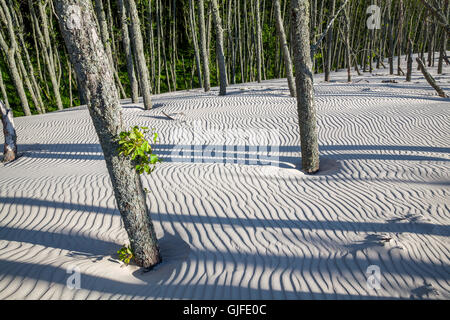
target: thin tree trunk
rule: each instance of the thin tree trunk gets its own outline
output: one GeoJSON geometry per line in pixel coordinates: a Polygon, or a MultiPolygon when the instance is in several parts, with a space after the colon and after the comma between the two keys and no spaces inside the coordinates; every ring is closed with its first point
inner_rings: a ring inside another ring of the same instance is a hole
{"type": "Polygon", "coordinates": [[[192,35],[192,39],[194,47],[195,63],[196,61],[197,71],[197,75],[199,84],[201,87],[203,82],[202,80],[201,69],[200,56],[197,38],[196,33],[195,23],[194,16],[195,18],[193,0],[189,0],[189,17],[190,27],[192,35]]]}
{"type": "Polygon", "coordinates": [[[218,62],[220,74],[220,88],[219,95],[226,95],[227,79],[227,74],[224,54],[223,49],[223,34],[222,23],[218,6],[217,0],[211,0],[213,18],[216,31],[216,51],[218,62]]]}
{"type": "Polygon", "coordinates": [[[117,6],[118,6],[121,23],[123,44],[126,58],[128,76],[129,78],[131,90],[131,99],[133,103],[137,103],[139,94],[138,87],[138,82],[136,78],[135,69],[133,61],[133,56],[131,47],[130,42],[129,32],[129,28],[127,20],[126,9],[124,5],[124,0],[117,0],[117,6]]]}
{"type": "Polygon", "coordinates": [[[143,42],[142,37],[139,18],[135,2],[134,0],[125,0],[127,5],[127,11],[129,15],[131,24],[130,26],[131,34],[131,42],[134,49],[135,59],[137,64],[137,68],[138,76],[140,87],[140,91],[143,97],[144,107],[146,110],[150,110],[152,108],[151,95],[151,89],[149,81],[149,75],[144,54],[143,42]]]}
{"type": "MultiPolygon", "coordinates": [[[[17,157],[17,137],[15,128],[14,123],[12,110],[5,105],[1,99],[0,102],[0,114],[3,126],[3,132],[5,141],[4,142],[3,158],[3,162],[9,162],[15,160],[17,157]]],[[[2,79],[0,81],[3,82],[2,79]]]]}
{"type": "Polygon", "coordinates": [[[319,169],[318,131],[317,130],[313,82],[311,53],[310,48],[309,19],[309,0],[291,0],[291,12],[292,16],[291,21],[293,31],[295,71],[296,78],[297,98],[297,105],[300,133],[302,161],[302,169],[307,173],[316,173],[319,169]]]}
{"type": "Polygon", "coordinates": [[[390,11],[389,22],[389,32],[388,30],[389,38],[389,69],[390,75],[394,75],[394,42],[393,27],[394,13],[392,4],[393,0],[388,0],[388,10],[390,11]]]}
{"type": "MultiPolygon", "coordinates": [[[[440,53],[438,63],[438,67],[437,72],[438,74],[442,74],[444,57],[446,56],[447,38],[447,33],[444,28],[442,28],[443,30],[441,38],[440,49],[440,53]]],[[[446,17],[448,22],[449,6],[449,2],[450,1],[446,0],[444,6],[443,11],[444,16],[446,17]]]]}
{"type": "Polygon", "coordinates": [[[127,232],[136,263],[140,266],[148,268],[158,264],[161,260],[156,236],[146,203],[141,181],[134,167],[133,162],[126,157],[117,155],[118,144],[116,140],[123,129],[123,122],[118,93],[114,81],[113,71],[102,43],[98,41],[99,36],[91,1],[79,0],[55,0],[55,6],[61,29],[69,54],[83,85],[81,89],[90,97],[88,105],[89,111],[101,145],[113,187],[117,204],[127,232]]]}
{"type": "Polygon", "coordinates": [[[257,71],[257,82],[260,83],[262,79],[262,52],[261,35],[261,31],[260,10],[260,0],[256,0],[255,8],[256,10],[256,30],[255,34],[256,40],[256,49],[257,71]]]}
{"type": "MultiPolygon", "coordinates": [[[[332,65],[332,56],[333,36],[333,26],[331,25],[328,31],[327,36],[327,41],[326,43],[327,47],[325,61],[325,69],[324,71],[325,81],[329,81],[330,79],[330,72],[332,65]]],[[[331,9],[330,16],[333,17],[335,13],[335,0],[331,0],[331,9]]]]}
{"type": "Polygon", "coordinates": [[[204,84],[203,84],[205,92],[210,91],[210,81],[209,64],[206,45],[205,19],[204,16],[204,0],[198,0],[199,20],[200,42],[200,54],[202,62],[203,70],[203,76],[204,84]]]}
{"type": "Polygon", "coordinates": [[[274,3],[275,9],[276,23],[276,27],[279,39],[281,49],[283,54],[283,58],[285,66],[289,90],[292,97],[296,96],[295,82],[293,74],[291,57],[290,55],[281,15],[281,9],[279,0],[275,0],[274,3]]]}
{"type": "Polygon", "coordinates": [[[44,46],[44,55],[52,85],[53,91],[58,109],[62,111],[63,106],[59,89],[59,86],[57,78],[53,53],[50,36],[46,8],[45,8],[48,3],[46,0],[44,4],[40,1],[38,1],[38,7],[41,20],[42,29],[43,35],[38,28],[38,35],[41,35],[41,41],[44,46]]]}
{"type": "Polygon", "coordinates": [[[349,17],[348,10],[347,7],[344,11],[344,33],[346,52],[346,56],[347,76],[347,81],[349,82],[353,81],[351,79],[351,58],[350,35],[350,22],[349,17]]]}
{"type": "Polygon", "coordinates": [[[411,40],[412,39],[408,39],[408,49],[407,62],[407,66],[406,81],[410,82],[411,81],[412,69],[413,57],[412,59],[413,49],[413,44],[411,40]]]}
{"type": "Polygon", "coordinates": [[[7,63],[8,64],[10,76],[18,94],[24,114],[27,116],[31,116],[31,113],[22,80],[20,77],[19,72],[15,59],[15,50],[14,44],[10,49],[8,46],[1,33],[0,34],[0,44],[5,54],[7,63]]]}

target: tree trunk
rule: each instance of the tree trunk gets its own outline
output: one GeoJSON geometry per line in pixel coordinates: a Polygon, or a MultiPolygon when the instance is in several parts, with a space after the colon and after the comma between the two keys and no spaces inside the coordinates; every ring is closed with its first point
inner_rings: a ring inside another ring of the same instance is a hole
{"type": "Polygon", "coordinates": [[[123,43],[126,59],[127,67],[127,71],[130,83],[131,91],[131,99],[133,103],[138,103],[138,98],[139,94],[138,87],[138,82],[136,78],[135,69],[133,61],[132,49],[131,49],[129,33],[129,27],[128,25],[126,11],[123,0],[117,0],[117,4],[119,11],[120,18],[122,31],[122,37],[123,43]]]}
{"type": "Polygon", "coordinates": [[[196,61],[197,71],[197,76],[199,84],[199,86],[202,86],[203,81],[202,80],[201,69],[200,56],[197,38],[196,33],[195,22],[194,17],[195,19],[193,0],[189,0],[189,17],[190,27],[192,35],[192,39],[194,47],[195,63],[196,61]]]}
{"type": "Polygon", "coordinates": [[[407,68],[406,81],[410,82],[411,81],[412,69],[412,65],[413,61],[412,57],[413,51],[413,44],[410,38],[408,41],[408,47],[407,64],[407,68]]]}
{"type": "Polygon", "coordinates": [[[293,77],[292,63],[290,54],[285,33],[282,19],[281,14],[280,0],[275,0],[274,3],[275,9],[276,23],[276,27],[280,43],[281,50],[282,50],[288,84],[291,96],[294,97],[296,96],[294,76],[293,77]]]}
{"type": "Polygon", "coordinates": [[[440,96],[444,98],[448,98],[448,97],[444,91],[440,87],[436,82],[434,78],[430,75],[425,66],[422,60],[418,57],[417,56],[416,60],[419,65],[420,69],[428,83],[435,89],[439,96],[440,96]]]}
{"type": "Polygon", "coordinates": [[[3,158],[3,162],[9,162],[15,160],[17,157],[17,137],[15,128],[13,118],[12,110],[6,107],[2,100],[0,100],[0,114],[3,126],[3,132],[5,141],[4,143],[3,158]]]}
{"type": "Polygon", "coordinates": [[[41,18],[41,22],[43,35],[41,33],[38,29],[38,35],[41,34],[41,41],[44,47],[44,55],[53,89],[53,92],[55,96],[57,106],[59,110],[63,110],[63,106],[59,89],[59,85],[57,79],[55,65],[49,30],[47,15],[45,6],[49,3],[46,0],[44,4],[40,1],[37,1],[38,5],[39,13],[41,18]]]}
{"type": "Polygon", "coordinates": [[[138,77],[140,86],[140,91],[143,97],[144,103],[144,108],[149,111],[152,107],[151,96],[151,89],[149,81],[149,75],[144,54],[143,42],[142,37],[139,18],[135,2],[134,0],[125,0],[127,5],[127,9],[131,22],[131,39],[132,45],[134,49],[133,51],[135,55],[137,66],[138,77]]]}
{"type": "Polygon", "coordinates": [[[220,74],[220,88],[219,95],[226,95],[227,79],[227,71],[226,67],[224,54],[223,49],[223,32],[221,19],[219,10],[217,0],[211,0],[213,18],[216,31],[216,52],[219,66],[220,74]]]}
{"type": "Polygon", "coordinates": [[[133,163],[129,158],[118,155],[118,144],[116,140],[123,129],[122,113],[117,90],[115,85],[113,72],[103,45],[99,38],[99,34],[91,1],[81,0],[55,0],[55,6],[62,33],[72,62],[83,86],[82,89],[89,98],[88,108],[104,154],[106,163],[114,190],[115,198],[127,232],[136,263],[140,266],[148,268],[158,264],[161,260],[155,232],[149,214],[140,178],[135,169],[133,163]]]}
{"type": "Polygon", "coordinates": [[[300,133],[302,161],[302,169],[307,173],[316,173],[319,169],[318,131],[317,133],[316,114],[314,96],[312,68],[312,62],[310,52],[309,13],[309,0],[291,0],[291,12],[292,16],[291,21],[293,32],[295,70],[297,94],[297,105],[300,133]]]}
{"type": "Polygon", "coordinates": [[[256,38],[256,46],[257,72],[257,82],[260,83],[262,79],[262,51],[261,36],[261,32],[260,11],[260,1],[256,0],[256,5],[255,3],[256,11],[256,30],[255,34],[256,38]]]}
{"type": "Polygon", "coordinates": [[[209,64],[206,45],[205,19],[204,16],[204,0],[198,0],[199,20],[200,42],[200,54],[202,62],[203,68],[203,72],[204,88],[205,92],[210,91],[210,83],[209,64]]]}
{"type": "MultiPolygon", "coordinates": [[[[443,68],[443,62],[445,55],[446,57],[447,37],[447,33],[444,27],[443,29],[440,47],[440,53],[438,63],[438,67],[437,72],[438,74],[442,74],[443,68]]],[[[449,1],[447,0],[444,5],[443,11],[444,16],[448,19],[449,9],[449,1]]]]}
{"type": "Polygon", "coordinates": [[[394,75],[394,43],[393,28],[394,12],[392,6],[392,4],[393,0],[388,0],[388,10],[390,11],[389,26],[389,32],[388,30],[389,38],[389,71],[390,75],[394,75]]]}
{"type": "MultiPolygon", "coordinates": [[[[325,62],[325,68],[324,73],[325,77],[325,81],[329,81],[330,79],[330,73],[332,61],[332,56],[333,36],[333,26],[331,26],[328,31],[327,36],[327,40],[326,44],[327,46],[325,62]]],[[[335,13],[335,0],[331,0],[331,8],[330,17],[333,17],[335,13]]]]}
{"type": "Polygon", "coordinates": [[[349,82],[353,81],[351,79],[351,58],[350,35],[350,23],[349,16],[347,8],[345,9],[344,10],[344,33],[346,52],[346,56],[347,76],[347,81],[349,82]]]}

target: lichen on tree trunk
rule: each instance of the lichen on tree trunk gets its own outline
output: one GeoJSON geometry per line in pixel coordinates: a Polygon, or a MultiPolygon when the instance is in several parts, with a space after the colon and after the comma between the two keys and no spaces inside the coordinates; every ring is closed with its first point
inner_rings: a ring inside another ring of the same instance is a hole
{"type": "Polygon", "coordinates": [[[135,256],[135,260],[138,265],[144,267],[151,267],[160,262],[161,260],[154,228],[150,218],[140,178],[135,169],[130,159],[118,155],[118,142],[115,140],[123,129],[122,113],[117,90],[115,85],[113,72],[103,45],[100,39],[91,1],[85,0],[55,0],[55,6],[61,30],[72,62],[82,85],[80,89],[88,99],[88,108],[103,151],[107,167],[111,180],[117,204],[130,240],[130,244],[135,256]]]}
{"type": "Polygon", "coordinates": [[[309,0],[291,0],[291,12],[292,16],[291,20],[293,32],[295,71],[297,94],[297,106],[300,130],[302,162],[302,169],[307,173],[316,173],[319,169],[319,161],[318,138],[316,119],[313,82],[312,65],[310,50],[309,17],[309,0]]]}

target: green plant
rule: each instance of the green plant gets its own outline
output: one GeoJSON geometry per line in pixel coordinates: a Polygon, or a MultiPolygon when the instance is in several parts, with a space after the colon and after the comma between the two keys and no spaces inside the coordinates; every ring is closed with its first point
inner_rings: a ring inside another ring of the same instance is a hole
{"type": "MultiPolygon", "coordinates": [[[[149,174],[154,170],[157,162],[161,162],[157,155],[153,154],[151,146],[145,136],[150,130],[146,127],[133,126],[129,131],[124,131],[119,134],[118,142],[119,144],[119,155],[123,155],[131,158],[136,164],[136,171],[140,174],[146,173],[149,174]]],[[[157,143],[158,135],[156,132],[152,131],[152,137],[153,143],[157,143]]]]}
{"type": "Polygon", "coordinates": [[[119,254],[119,260],[123,262],[127,265],[131,262],[129,261],[134,258],[134,255],[132,251],[130,246],[128,246],[124,245],[117,253],[119,254]]]}

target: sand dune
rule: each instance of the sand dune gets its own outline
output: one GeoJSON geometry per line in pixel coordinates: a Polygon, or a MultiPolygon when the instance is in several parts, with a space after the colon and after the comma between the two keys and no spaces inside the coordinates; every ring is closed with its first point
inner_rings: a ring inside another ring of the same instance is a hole
{"type": "MultiPolygon", "coordinates": [[[[154,150],[166,159],[151,175],[143,177],[144,186],[150,189],[147,200],[160,242],[164,262],[154,270],[145,274],[135,266],[122,267],[114,253],[127,241],[95,131],[85,106],[49,114],[16,119],[21,157],[15,162],[0,166],[0,299],[285,299],[450,298],[449,191],[450,145],[450,100],[439,98],[415,69],[411,84],[396,76],[398,83],[380,83],[389,77],[384,69],[355,78],[353,83],[345,84],[345,72],[332,73],[332,83],[324,83],[318,76],[315,83],[322,170],[315,176],[304,175],[299,169],[300,155],[295,99],[290,98],[285,79],[230,86],[228,96],[218,97],[217,87],[208,93],[195,90],[153,96],[154,109],[146,112],[141,105],[123,101],[123,114],[127,125],[145,125],[156,129],[161,140],[154,150]],[[367,286],[367,267],[377,265],[381,273],[380,289],[367,286]],[[81,288],[71,290],[66,285],[72,267],[81,270],[81,288]]],[[[449,66],[438,79],[444,89],[450,93],[449,66]]]]}

